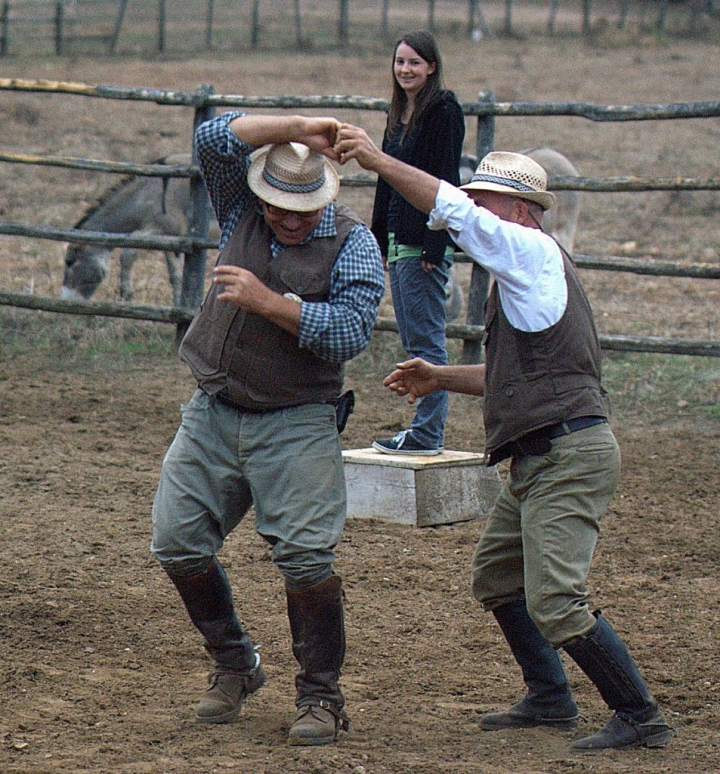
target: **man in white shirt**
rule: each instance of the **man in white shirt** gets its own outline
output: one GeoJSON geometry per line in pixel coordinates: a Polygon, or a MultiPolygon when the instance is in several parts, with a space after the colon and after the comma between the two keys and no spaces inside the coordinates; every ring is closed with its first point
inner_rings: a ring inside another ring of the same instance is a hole
{"type": "Polygon", "coordinates": [[[363,168],[376,172],[417,208],[429,214],[428,227],[447,230],[459,247],[490,272],[495,281],[487,303],[485,331],[486,364],[436,366],[416,358],[399,364],[383,383],[410,402],[439,389],[483,396],[487,459],[490,466],[510,457],[510,471],[471,561],[474,597],[494,615],[523,673],[528,695],[507,710],[486,715],[479,722],[484,730],[516,729],[545,726],[563,730],[574,730],[580,717],[557,650],[562,647],[593,682],[614,715],[601,731],[573,742],[574,750],[664,746],[672,733],[623,642],[599,611],[590,612],[586,581],[602,517],[617,487],[621,455],[608,421],[600,375],[600,351],[591,308],[571,260],[541,228],[543,213],[553,202],[544,170],[529,157],[505,151],[487,154],[470,182],[459,189],[381,153],[361,128],[343,124],[334,149],[341,164],[355,158],[363,168]]]}

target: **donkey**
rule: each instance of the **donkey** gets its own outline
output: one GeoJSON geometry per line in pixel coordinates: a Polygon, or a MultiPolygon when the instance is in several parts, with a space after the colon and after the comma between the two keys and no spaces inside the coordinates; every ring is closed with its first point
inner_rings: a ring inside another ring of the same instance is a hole
{"type": "MultiPolygon", "coordinates": [[[[191,203],[189,178],[153,178],[136,176],[125,179],[107,191],[100,199],[73,227],[79,229],[136,235],[184,235],[188,232],[191,203]]],[[[89,244],[71,245],[67,248],[61,297],[90,299],[107,274],[113,247],[89,244]]],[[[136,249],[122,248],[120,254],[120,279],[119,298],[129,302],[133,297],[132,270],[139,253],[136,249]]],[[[182,283],[180,254],[165,251],[165,259],[175,306],[179,303],[182,283]]],[[[175,154],[155,163],[190,164],[190,154],[175,154]]]]}
{"type": "MultiPolygon", "coordinates": [[[[567,252],[572,253],[580,209],[580,192],[564,190],[556,193],[556,204],[543,216],[543,229],[557,240],[557,241],[567,252]]],[[[579,176],[578,170],[564,155],[549,147],[536,147],[521,152],[534,160],[544,168],[549,178],[556,175],[579,176]]],[[[448,300],[446,304],[446,315],[448,322],[459,317],[463,302],[462,291],[452,271],[446,289],[448,300]]],[[[462,155],[460,163],[460,173],[461,185],[469,182],[478,164],[476,157],[469,155],[462,155]]]]}

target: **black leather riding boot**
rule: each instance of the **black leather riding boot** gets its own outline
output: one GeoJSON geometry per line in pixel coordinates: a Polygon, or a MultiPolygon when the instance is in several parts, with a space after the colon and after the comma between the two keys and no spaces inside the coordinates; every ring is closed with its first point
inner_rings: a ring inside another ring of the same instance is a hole
{"type": "Polygon", "coordinates": [[[595,612],[597,623],[586,636],[576,638],[562,646],[565,650],[594,684],[608,707],[616,713],[601,731],[593,735],[576,741],[571,747],[578,750],[591,750],[642,746],[651,747],[663,746],[669,741],[674,731],[666,722],[625,645],[611,626],[600,614],[595,612]]]}
{"type": "Polygon", "coordinates": [[[264,684],[265,674],[250,636],[238,620],[234,609],[231,589],[226,575],[218,560],[214,557],[207,570],[202,574],[188,577],[168,574],[178,590],[193,623],[205,638],[205,647],[213,662],[214,669],[210,679],[210,687],[197,707],[197,721],[209,723],[226,723],[238,716],[248,695],[256,691],[264,684]]]}
{"type": "Polygon", "coordinates": [[[183,601],[193,623],[205,638],[206,649],[216,664],[238,670],[250,668],[255,664],[255,651],[250,636],[237,619],[234,608],[231,589],[224,570],[215,557],[203,574],[192,576],[180,576],[168,573],[183,601]]]}
{"type": "Polygon", "coordinates": [[[310,745],[324,744],[335,741],[338,728],[348,729],[349,721],[343,710],[344,698],[338,684],[345,653],[345,640],[342,585],[340,576],[334,575],[326,580],[307,588],[296,590],[286,587],[288,614],[291,629],[293,654],[301,667],[295,681],[297,691],[296,702],[298,712],[289,736],[289,744],[310,745]]]}
{"type": "Polygon", "coordinates": [[[523,599],[500,606],[492,611],[506,639],[517,662],[521,668],[528,693],[522,700],[505,711],[485,715],[479,724],[485,730],[547,726],[562,730],[572,730],[578,725],[578,711],[559,654],[543,636],[529,615],[523,599]]]}

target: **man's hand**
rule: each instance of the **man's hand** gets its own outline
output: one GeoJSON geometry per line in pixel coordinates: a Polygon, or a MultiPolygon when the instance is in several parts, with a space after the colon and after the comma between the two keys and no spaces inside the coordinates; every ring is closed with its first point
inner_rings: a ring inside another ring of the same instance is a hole
{"type": "Polygon", "coordinates": [[[383,152],[376,146],[363,129],[350,124],[341,124],[334,151],[340,164],[345,164],[354,158],[362,168],[375,172],[384,179],[407,201],[413,206],[426,214],[430,213],[435,205],[436,196],[440,181],[436,178],[383,152]]]}
{"type": "Polygon", "coordinates": [[[486,368],[485,364],[452,365],[434,365],[417,357],[398,364],[396,370],[386,377],[383,384],[399,395],[408,397],[408,402],[412,404],[416,399],[438,390],[445,390],[469,395],[484,396],[486,368]]]}
{"type": "Polygon", "coordinates": [[[213,282],[224,286],[218,296],[218,300],[233,303],[248,312],[261,315],[296,336],[299,332],[301,302],[297,299],[274,292],[251,272],[238,266],[221,264],[215,268],[213,282]]]}
{"type": "Polygon", "coordinates": [[[381,152],[362,128],[349,124],[341,124],[336,140],[335,151],[338,161],[343,165],[352,159],[356,159],[360,166],[366,169],[374,169],[374,165],[381,156],[381,152]]]}
{"type": "Polygon", "coordinates": [[[408,404],[413,404],[417,398],[425,396],[439,389],[437,367],[420,358],[413,359],[399,363],[394,371],[384,379],[383,385],[401,396],[408,395],[408,404]]]}
{"type": "Polygon", "coordinates": [[[219,265],[214,270],[213,283],[224,285],[218,296],[218,300],[232,302],[249,312],[262,313],[263,304],[262,300],[273,292],[257,278],[252,272],[234,265],[219,265]]]}
{"type": "Polygon", "coordinates": [[[338,133],[341,126],[340,122],[334,118],[326,117],[308,117],[304,119],[301,135],[298,141],[303,143],[312,149],[324,155],[333,160],[339,160],[335,149],[338,133]]]}

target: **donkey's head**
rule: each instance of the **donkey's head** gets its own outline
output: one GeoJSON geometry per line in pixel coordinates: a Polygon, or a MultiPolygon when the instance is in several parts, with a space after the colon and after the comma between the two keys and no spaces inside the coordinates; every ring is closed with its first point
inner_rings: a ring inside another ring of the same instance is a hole
{"type": "Polygon", "coordinates": [[[108,271],[109,261],[112,250],[106,247],[95,245],[86,245],[76,244],[68,247],[65,257],[65,267],[62,287],[60,293],[62,298],[70,299],[77,298],[89,299],[95,292],[105,277],[108,271]]]}

